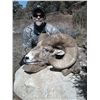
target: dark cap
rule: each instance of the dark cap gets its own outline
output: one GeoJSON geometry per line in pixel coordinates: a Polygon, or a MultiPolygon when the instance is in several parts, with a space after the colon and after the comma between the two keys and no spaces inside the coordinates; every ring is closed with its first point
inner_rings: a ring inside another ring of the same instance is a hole
{"type": "Polygon", "coordinates": [[[33,17],[34,16],[38,13],[41,13],[43,17],[44,16],[45,18],[45,13],[43,9],[40,5],[37,5],[37,6],[33,8],[32,13],[33,17]]]}

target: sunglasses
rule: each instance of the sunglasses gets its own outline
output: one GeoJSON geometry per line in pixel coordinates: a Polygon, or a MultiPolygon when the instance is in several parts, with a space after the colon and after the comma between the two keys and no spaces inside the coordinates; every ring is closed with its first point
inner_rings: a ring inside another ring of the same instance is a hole
{"type": "Polygon", "coordinates": [[[40,18],[44,18],[44,15],[42,14],[34,14],[33,16],[37,18],[39,15],[40,18]]]}

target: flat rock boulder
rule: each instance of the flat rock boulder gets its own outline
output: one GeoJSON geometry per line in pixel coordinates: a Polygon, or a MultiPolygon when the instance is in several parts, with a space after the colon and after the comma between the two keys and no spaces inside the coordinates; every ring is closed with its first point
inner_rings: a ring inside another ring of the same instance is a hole
{"type": "Polygon", "coordinates": [[[20,69],[19,68],[15,74],[14,89],[14,91],[18,97],[19,96],[22,100],[84,100],[84,98],[79,96],[77,93],[77,89],[74,86],[75,78],[76,77],[72,75],[74,74],[70,74],[66,76],[63,76],[61,72],[59,72],[51,71],[50,68],[52,66],[49,66],[46,68],[38,72],[39,73],[29,74],[25,73],[23,69],[22,70],[23,65],[20,69]]]}

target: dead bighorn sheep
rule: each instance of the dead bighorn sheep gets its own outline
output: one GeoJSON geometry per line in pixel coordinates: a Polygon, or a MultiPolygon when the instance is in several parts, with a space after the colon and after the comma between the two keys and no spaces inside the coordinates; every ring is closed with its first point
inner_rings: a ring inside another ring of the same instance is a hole
{"type": "Polygon", "coordinates": [[[23,66],[24,71],[29,72],[37,72],[41,70],[46,67],[48,66],[46,65],[51,65],[54,67],[50,69],[52,70],[59,71],[60,71],[65,75],[69,74],[69,73],[74,71],[72,70],[76,68],[73,68],[73,66],[75,63],[77,59],[78,52],[77,51],[77,45],[74,39],[70,36],[66,34],[56,34],[49,36],[47,34],[43,33],[40,36],[39,41],[36,47],[34,48],[25,56],[24,61],[27,64],[23,66]]]}

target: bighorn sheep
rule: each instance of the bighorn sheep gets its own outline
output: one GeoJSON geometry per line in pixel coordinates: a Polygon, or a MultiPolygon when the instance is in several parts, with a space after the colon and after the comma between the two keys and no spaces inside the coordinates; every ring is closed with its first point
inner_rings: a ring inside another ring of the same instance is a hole
{"type": "Polygon", "coordinates": [[[41,70],[46,67],[48,66],[46,65],[51,65],[54,67],[50,70],[60,71],[65,75],[69,74],[69,73],[74,71],[72,70],[76,68],[73,68],[73,66],[75,63],[77,59],[78,52],[77,51],[77,45],[74,39],[70,36],[66,34],[60,34],[62,33],[52,35],[50,36],[44,33],[43,32],[40,36],[39,41],[36,47],[34,48],[25,56],[24,61],[27,64],[23,66],[24,71],[29,72],[37,72],[41,70]]]}

